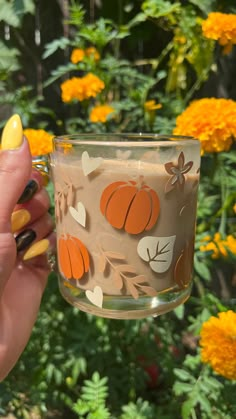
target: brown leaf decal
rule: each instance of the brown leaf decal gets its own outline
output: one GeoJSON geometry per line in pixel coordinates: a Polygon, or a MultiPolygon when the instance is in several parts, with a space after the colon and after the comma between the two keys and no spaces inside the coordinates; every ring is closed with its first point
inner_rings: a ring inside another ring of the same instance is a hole
{"type": "Polygon", "coordinates": [[[136,274],[136,268],[134,266],[130,265],[122,264],[124,265],[118,265],[117,268],[118,269],[122,272],[131,273],[136,274]]]}
{"type": "Polygon", "coordinates": [[[131,282],[127,282],[126,285],[130,293],[134,299],[138,299],[139,298],[139,294],[137,288],[135,288],[135,287],[131,282]]]}
{"type": "Polygon", "coordinates": [[[153,288],[148,286],[140,286],[141,290],[146,294],[152,297],[156,296],[157,295],[157,291],[153,288]]]}
{"type": "Polygon", "coordinates": [[[103,254],[105,254],[105,256],[111,259],[124,260],[125,260],[125,256],[122,254],[117,252],[107,251],[103,254]]]}
{"type": "Polygon", "coordinates": [[[123,286],[123,281],[121,276],[119,272],[117,271],[115,271],[113,276],[114,282],[115,287],[119,290],[121,290],[123,286]]]}
{"type": "Polygon", "coordinates": [[[176,263],[174,273],[175,282],[179,287],[181,289],[187,288],[191,280],[193,267],[194,245],[194,239],[192,239],[189,243],[187,242],[185,247],[182,251],[176,263]]]}
{"type": "Polygon", "coordinates": [[[98,267],[98,271],[102,273],[105,271],[107,261],[106,260],[106,259],[102,253],[99,258],[98,267]]]}
{"type": "Polygon", "coordinates": [[[72,206],[73,202],[73,188],[72,184],[69,184],[68,191],[67,200],[67,204],[68,206],[72,206]]]}
{"type": "Polygon", "coordinates": [[[99,270],[104,269],[107,264],[113,270],[113,274],[112,279],[115,287],[120,290],[124,287],[127,289],[134,299],[138,299],[140,294],[139,290],[141,291],[141,295],[145,294],[151,296],[157,295],[155,289],[149,286],[148,287],[149,282],[148,278],[144,275],[137,275],[135,267],[127,263],[118,264],[122,260],[124,263],[126,259],[124,255],[118,252],[108,251],[104,251],[100,244],[98,247],[100,251],[101,255],[99,261],[99,270]]]}

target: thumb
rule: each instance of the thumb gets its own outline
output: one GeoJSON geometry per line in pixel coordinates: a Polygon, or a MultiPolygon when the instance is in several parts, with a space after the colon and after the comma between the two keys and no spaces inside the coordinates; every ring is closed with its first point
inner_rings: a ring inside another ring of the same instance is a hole
{"type": "Polygon", "coordinates": [[[0,205],[0,264],[1,268],[0,273],[0,296],[6,282],[10,275],[15,263],[16,253],[16,247],[14,238],[11,229],[11,216],[15,206],[25,187],[30,175],[32,165],[31,160],[31,156],[28,144],[26,140],[23,136],[23,131],[21,121],[19,115],[13,115],[7,123],[3,131],[1,144],[0,157],[0,194],[1,198],[0,205]]]}

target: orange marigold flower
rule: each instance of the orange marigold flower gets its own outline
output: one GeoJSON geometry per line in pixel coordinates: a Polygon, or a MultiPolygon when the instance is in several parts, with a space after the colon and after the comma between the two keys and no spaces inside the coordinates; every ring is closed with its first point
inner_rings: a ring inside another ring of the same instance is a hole
{"type": "Polygon", "coordinates": [[[236,14],[228,14],[217,12],[213,12],[208,15],[207,19],[203,21],[202,26],[202,30],[205,37],[218,41],[220,45],[224,46],[224,53],[230,53],[233,44],[236,44],[236,14]]]}
{"type": "Polygon", "coordinates": [[[87,75],[83,77],[84,85],[85,90],[87,98],[92,97],[94,97],[104,89],[105,85],[103,81],[93,74],[92,73],[88,73],[87,75]]]}
{"type": "Polygon", "coordinates": [[[78,62],[83,61],[85,54],[84,50],[82,49],[77,48],[73,49],[73,50],[71,54],[71,58],[70,56],[71,61],[73,64],[77,64],[78,62]]]}
{"type": "Polygon", "coordinates": [[[100,122],[104,123],[106,122],[109,115],[115,111],[116,110],[112,107],[108,105],[97,105],[99,106],[95,106],[91,111],[90,116],[90,121],[94,123],[100,122]]]}
{"type": "Polygon", "coordinates": [[[96,48],[94,47],[90,47],[86,49],[85,50],[85,55],[89,57],[94,59],[95,61],[99,61],[100,59],[100,55],[96,48]]]}
{"type": "Polygon", "coordinates": [[[53,135],[46,132],[45,130],[41,129],[31,129],[29,128],[24,130],[24,134],[26,137],[29,143],[30,149],[32,156],[38,156],[47,154],[51,152],[52,150],[52,140],[54,136],[53,135]]]}
{"type": "Polygon", "coordinates": [[[236,138],[236,102],[230,99],[216,98],[203,98],[205,99],[194,100],[185,110],[181,115],[177,117],[176,123],[176,127],[173,132],[174,134],[179,135],[192,136],[199,139],[201,141],[202,153],[207,152],[215,152],[228,151],[232,144],[233,138],[236,138]]]}
{"type": "Polygon", "coordinates": [[[144,103],[144,107],[145,111],[149,112],[162,108],[162,105],[155,102],[157,101],[153,100],[149,100],[144,103]]]}
{"type": "Polygon", "coordinates": [[[65,81],[61,85],[62,101],[66,103],[75,100],[82,101],[89,98],[94,97],[103,90],[105,86],[104,82],[95,75],[91,73],[89,73],[83,77],[74,77],[65,81]]]}
{"type": "Polygon", "coordinates": [[[229,311],[218,313],[218,317],[212,316],[210,319],[203,323],[200,335],[201,356],[202,362],[210,364],[214,371],[218,374],[230,380],[236,380],[236,313],[230,310],[229,311]]]}

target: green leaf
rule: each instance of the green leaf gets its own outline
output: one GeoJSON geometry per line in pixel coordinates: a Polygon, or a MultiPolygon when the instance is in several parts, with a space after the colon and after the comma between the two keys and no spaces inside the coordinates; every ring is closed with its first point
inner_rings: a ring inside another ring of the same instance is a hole
{"type": "Polygon", "coordinates": [[[206,395],[203,394],[205,393],[199,392],[198,391],[197,398],[198,402],[202,405],[201,406],[206,413],[210,414],[212,409],[211,408],[211,404],[206,395]]]}
{"type": "Polygon", "coordinates": [[[189,0],[189,2],[198,7],[206,16],[213,10],[216,5],[215,2],[216,4],[215,0],[206,0],[202,1],[196,0],[189,0]]]}
{"type": "Polygon", "coordinates": [[[85,402],[80,399],[73,405],[72,409],[76,414],[80,415],[84,415],[88,413],[89,411],[89,405],[85,402]]]}
{"type": "Polygon", "coordinates": [[[0,21],[5,21],[9,26],[18,27],[20,26],[20,20],[18,16],[17,16],[15,12],[13,3],[11,2],[12,3],[2,0],[0,0],[0,21]]]}
{"type": "Polygon", "coordinates": [[[45,45],[45,50],[43,54],[42,53],[42,58],[45,59],[47,58],[53,54],[59,49],[64,50],[70,43],[69,39],[64,37],[62,37],[60,38],[55,40],[45,45]]]}
{"type": "Polygon", "coordinates": [[[173,389],[174,393],[178,396],[186,393],[190,393],[192,391],[193,387],[193,385],[192,384],[176,381],[174,384],[173,389]]]}
{"type": "Polygon", "coordinates": [[[174,4],[166,0],[147,0],[143,2],[142,7],[143,12],[148,16],[154,18],[166,17],[176,12],[180,12],[181,4],[178,2],[174,2],[174,4]]]}
{"type": "Polygon", "coordinates": [[[0,73],[3,72],[1,73],[7,72],[9,77],[9,72],[13,72],[19,69],[19,65],[18,61],[19,51],[15,48],[8,48],[1,40],[0,42],[0,52],[1,50],[0,59],[0,73]]]}
{"type": "Polygon", "coordinates": [[[15,0],[13,3],[14,10],[17,15],[23,17],[23,15],[27,13],[34,14],[35,10],[35,4],[34,0],[15,0]]]}
{"type": "Polygon", "coordinates": [[[44,83],[44,87],[47,87],[58,79],[71,71],[73,71],[75,68],[74,64],[70,63],[69,64],[60,66],[56,69],[52,71],[52,76],[44,83]]]}
{"type": "Polygon", "coordinates": [[[174,374],[180,379],[184,381],[188,381],[193,382],[194,380],[194,379],[191,374],[187,371],[183,369],[175,368],[174,370],[174,374]]]}
{"type": "Polygon", "coordinates": [[[194,267],[196,271],[200,276],[201,277],[207,281],[210,281],[211,279],[211,274],[210,270],[205,263],[199,260],[195,254],[194,259],[194,267]]]}
{"type": "Polygon", "coordinates": [[[144,13],[141,12],[136,15],[135,15],[133,19],[131,20],[126,24],[129,29],[130,29],[135,26],[142,22],[144,22],[147,18],[145,13],[144,13]]]}
{"type": "Polygon", "coordinates": [[[191,414],[191,412],[194,407],[196,403],[193,399],[187,399],[183,404],[181,410],[182,415],[182,419],[189,419],[191,414]]]}
{"type": "Polygon", "coordinates": [[[174,309],[174,312],[177,318],[181,320],[183,319],[184,315],[184,313],[185,309],[184,304],[182,304],[180,305],[174,309]]]}

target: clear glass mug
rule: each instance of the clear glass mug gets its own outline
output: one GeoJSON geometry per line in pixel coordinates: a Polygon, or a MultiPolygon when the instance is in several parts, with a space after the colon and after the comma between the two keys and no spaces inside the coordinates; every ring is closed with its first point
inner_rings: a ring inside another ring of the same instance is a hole
{"type": "Polygon", "coordinates": [[[57,243],[57,267],[61,294],[69,303],[83,311],[103,317],[122,319],[135,319],[165,313],[186,301],[191,291],[198,184],[200,163],[200,142],[194,138],[141,134],[78,134],[73,136],[54,137],[53,151],[50,156],[51,173],[55,194],[55,208],[57,243]]]}

